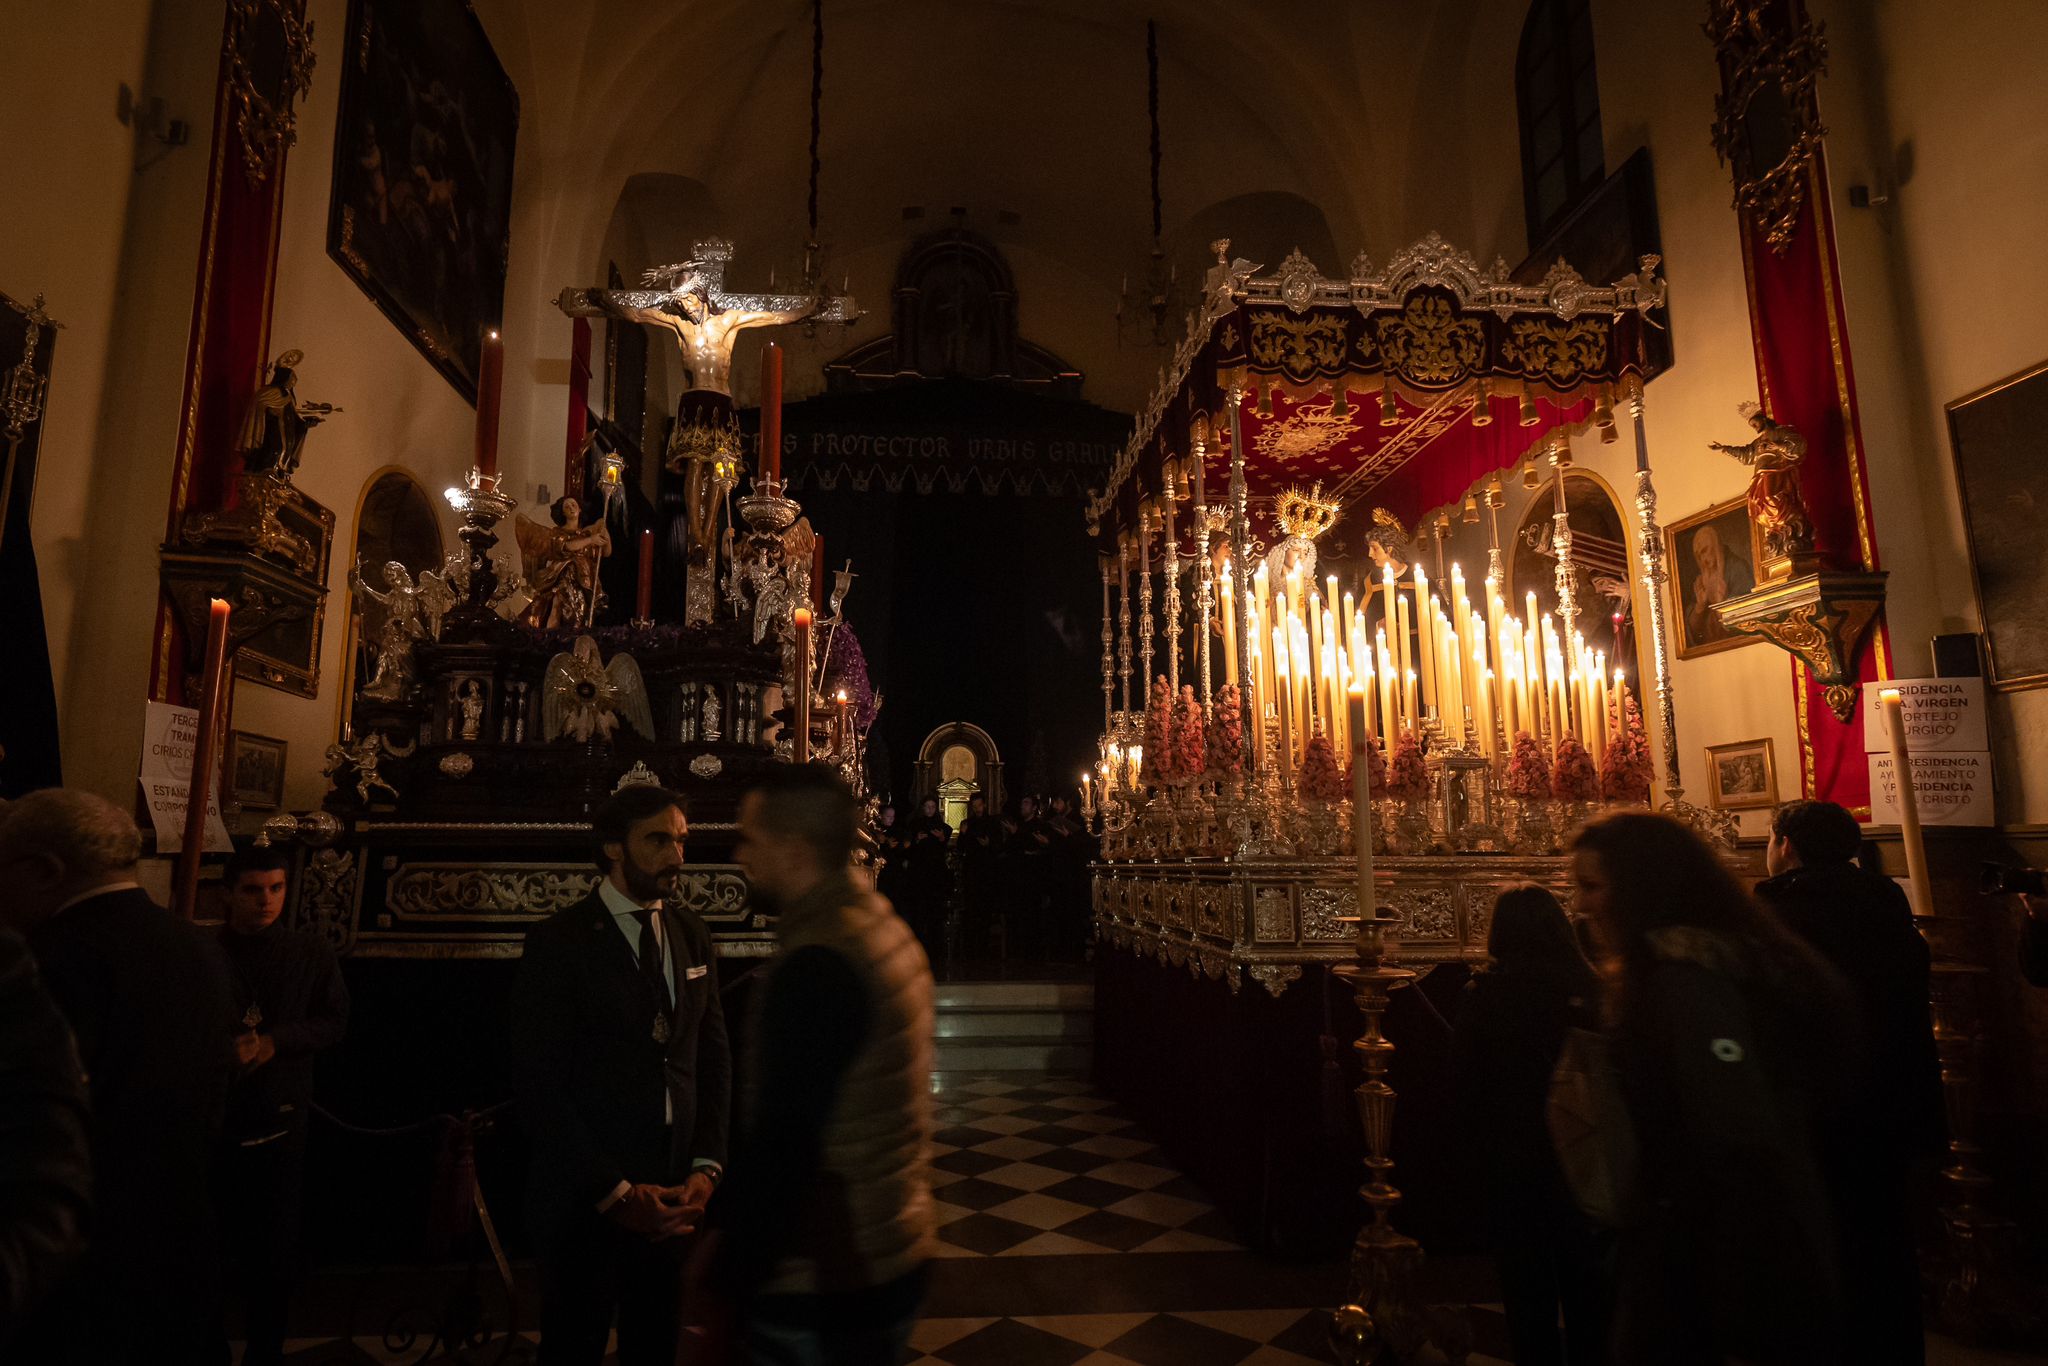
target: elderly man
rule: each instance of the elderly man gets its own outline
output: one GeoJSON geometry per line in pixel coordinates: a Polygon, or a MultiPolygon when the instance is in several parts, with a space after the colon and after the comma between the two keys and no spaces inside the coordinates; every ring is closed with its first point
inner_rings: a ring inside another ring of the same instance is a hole
{"type": "Polygon", "coordinates": [[[540,1264],[542,1366],[598,1366],[616,1315],[621,1366],[671,1366],[676,1357],[683,1237],[694,1230],[725,1163],[731,1068],[713,944],[702,919],[670,902],[683,861],[687,822],[683,797],[656,786],[626,787],[600,807],[593,821],[594,859],[603,874],[594,893],[529,930],[512,1001],[511,1043],[520,1112],[533,1138],[528,1203],[540,1264]]]}
{"type": "Polygon", "coordinates": [[[709,1281],[738,1312],[745,1336],[744,1361],[822,1366],[890,1366],[902,1360],[936,1230],[925,1160],[929,1142],[934,990],[925,952],[885,899],[854,882],[849,873],[859,811],[854,798],[830,769],[808,764],[776,770],[742,800],[738,852],[757,903],[777,914],[778,954],[762,970],[745,1092],[742,1155],[712,1211],[716,1242],[709,1281]]]}
{"type": "Polygon", "coordinates": [[[32,793],[0,810],[0,876],[8,890],[0,912],[29,942],[48,987],[70,1025],[89,1083],[94,1197],[86,1256],[12,1346],[8,1359],[41,1362],[225,1362],[228,1353],[220,1315],[216,1237],[206,1178],[231,1075],[233,1007],[225,964],[211,939],[156,905],[136,882],[141,838],[130,816],[103,799],[83,792],[53,789],[32,793]]]}

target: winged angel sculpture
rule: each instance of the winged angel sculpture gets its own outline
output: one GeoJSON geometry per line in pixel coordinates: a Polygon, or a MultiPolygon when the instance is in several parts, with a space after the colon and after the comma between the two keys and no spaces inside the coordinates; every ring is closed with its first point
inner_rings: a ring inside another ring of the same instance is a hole
{"type": "Polygon", "coordinates": [[[637,663],[628,653],[616,653],[608,664],[601,664],[599,648],[592,636],[580,636],[571,650],[556,654],[547,666],[543,696],[543,727],[547,739],[571,738],[587,744],[595,737],[609,744],[621,718],[642,738],[654,739],[654,728],[648,695],[637,663]]]}

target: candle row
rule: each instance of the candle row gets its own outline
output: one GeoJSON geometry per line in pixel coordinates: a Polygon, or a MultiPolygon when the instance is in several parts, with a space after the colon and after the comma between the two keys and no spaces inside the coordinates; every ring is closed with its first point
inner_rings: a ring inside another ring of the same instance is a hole
{"type": "Polygon", "coordinates": [[[1247,716],[1277,721],[1278,752],[1270,755],[1264,725],[1253,725],[1256,760],[1291,774],[1314,734],[1326,735],[1341,756],[1361,737],[1387,744],[1435,719],[1445,744],[1497,758],[1502,739],[1527,731],[1553,749],[1566,735],[1576,739],[1601,763],[1610,739],[1610,714],[1627,688],[1622,674],[1575,632],[1567,639],[1559,615],[1539,613],[1533,591],[1520,618],[1509,613],[1494,576],[1485,577],[1481,602],[1473,601],[1460,567],[1453,564],[1448,584],[1433,587],[1421,565],[1409,583],[1398,583],[1390,566],[1382,573],[1380,619],[1369,632],[1365,609],[1329,575],[1320,590],[1293,569],[1276,584],[1263,564],[1241,588],[1227,562],[1220,581],[1225,682],[1238,684],[1247,698],[1247,716]],[[1237,614],[1243,615],[1248,658],[1240,661],[1237,614]],[[1359,705],[1347,708],[1346,697],[1356,691],[1359,705]]]}

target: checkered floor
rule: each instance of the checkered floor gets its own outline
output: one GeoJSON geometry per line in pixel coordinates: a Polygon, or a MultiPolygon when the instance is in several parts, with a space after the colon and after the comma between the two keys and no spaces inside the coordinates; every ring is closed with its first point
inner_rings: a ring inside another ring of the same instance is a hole
{"type": "Polygon", "coordinates": [[[918,1366],[1279,1366],[1332,1361],[1325,1341],[1328,1317],[1324,1311],[1279,1310],[1172,1313],[1101,1314],[1013,1318],[925,1319],[913,1331],[911,1362],[918,1366]]]}
{"type": "Polygon", "coordinates": [[[1202,1192],[1170,1167],[1128,1114],[1074,1078],[1020,1078],[940,1079],[933,1166],[942,1255],[950,1257],[1062,1256],[1079,1254],[1241,1251],[1227,1222],[1203,1199],[1202,1192]]]}

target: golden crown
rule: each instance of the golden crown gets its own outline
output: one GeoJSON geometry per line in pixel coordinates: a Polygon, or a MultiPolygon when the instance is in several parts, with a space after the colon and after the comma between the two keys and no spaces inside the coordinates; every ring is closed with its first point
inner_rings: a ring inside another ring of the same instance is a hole
{"type": "Polygon", "coordinates": [[[1343,507],[1337,499],[1323,497],[1319,481],[1305,492],[1297,487],[1282,491],[1276,496],[1274,514],[1276,525],[1285,535],[1313,541],[1331,528],[1338,519],[1343,507]]]}

